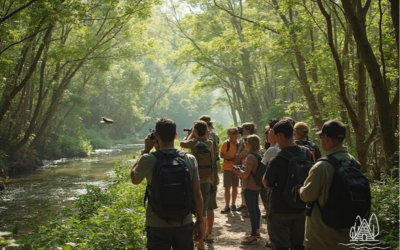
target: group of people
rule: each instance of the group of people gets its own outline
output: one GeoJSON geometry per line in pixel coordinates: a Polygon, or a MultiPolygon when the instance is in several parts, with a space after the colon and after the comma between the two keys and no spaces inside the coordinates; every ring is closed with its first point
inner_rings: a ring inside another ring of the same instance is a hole
{"type": "MultiPolygon", "coordinates": [[[[217,207],[216,195],[219,182],[217,162],[221,156],[222,162],[225,205],[220,214],[227,214],[233,211],[242,211],[243,217],[250,217],[251,227],[249,232],[240,243],[246,245],[259,244],[261,218],[265,218],[270,241],[266,243],[267,247],[278,250],[301,249],[349,249],[344,245],[350,241],[350,225],[347,219],[338,218],[334,212],[343,208],[348,210],[352,219],[354,213],[364,218],[368,215],[370,207],[370,193],[355,205],[338,204],[342,207],[337,209],[337,202],[330,197],[330,187],[336,185],[338,168],[355,169],[350,171],[358,183],[366,186],[358,164],[343,145],[346,134],[346,127],[338,120],[328,120],[317,134],[320,138],[322,148],[326,153],[326,157],[322,158],[319,148],[308,140],[309,127],[303,122],[295,122],[289,117],[270,120],[265,128],[264,139],[264,149],[261,149],[261,139],[255,134],[256,128],[253,123],[247,122],[238,127],[232,127],[227,130],[228,137],[219,148],[219,139],[213,127],[211,117],[204,114],[194,125],[187,135],[180,143],[181,148],[190,149],[191,154],[173,148],[176,135],[176,125],[171,119],[163,118],[158,120],[154,134],[149,134],[145,139],[145,148],[131,170],[131,179],[133,184],[140,184],[146,177],[148,185],[146,191],[147,204],[146,217],[147,249],[180,249],[184,250],[205,249],[205,243],[214,243],[213,231],[214,211],[217,207]],[[239,185],[241,188],[241,204],[236,206],[239,185]],[[266,212],[262,217],[259,205],[259,196],[266,212]],[[192,212],[197,219],[192,223],[192,212]],[[149,153],[154,148],[155,152],[149,153]]],[[[338,195],[343,202],[352,203],[343,192],[338,195]]],[[[369,186],[364,188],[365,193],[369,192],[369,186]]],[[[340,173],[345,176],[347,170],[340,173]]],[[[363,192],[358,189],[358,195],[363,192]]]]}

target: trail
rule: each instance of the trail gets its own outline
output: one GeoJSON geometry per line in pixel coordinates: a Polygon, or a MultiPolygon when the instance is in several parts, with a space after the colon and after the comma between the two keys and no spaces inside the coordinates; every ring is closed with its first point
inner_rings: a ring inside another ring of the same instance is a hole
{"type": "MultiPolygon", "coordinates": [[[[246,234],[251,231],[250,218],[243,218],[240,211],[232,211],[228,214],[221,214],[220,212],[225,205],[224,196],[223,177],[222,173],[219,174],[220,180],[220,184],[218,185],[217,200],[218,209],[214,210],[215,216],[214,225],[212,233],[215,239],[213,243],[207,244],[206,249],[214,250],[234,250],[239,249],[264,250],[269,249],[264,246],[268,238],[266,227],[266,219],[261,219],[260,229],[261,237],[257,245],[242,245],[240,244],[246,234]]],[[[239,194],[235,204],[239,207],[241,200],[239,194]]],[[[260,200],[260,209],[262,214],[264,214],[264,208],[261,202],[261,197],[260,200]]],[[[240,192],[240,187],[238,191],[240,192]]]]}

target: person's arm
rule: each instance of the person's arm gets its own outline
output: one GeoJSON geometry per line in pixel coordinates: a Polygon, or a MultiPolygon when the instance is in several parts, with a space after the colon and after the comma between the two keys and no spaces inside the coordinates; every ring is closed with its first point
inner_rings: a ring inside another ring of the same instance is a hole
{"type": "Polygon", "coordinates": [[[145,147],[146,148],[142,151],[141,155],[131,168],[130,175],[132,183],[136,185],[140,184],[142,182],[143,178],[135,176],[135,169],[144,154],[148,154],[152,149],[155,145],[155,143],[152,139],[151,141],[151,133],[149,133],[145,139],[144,141],[145,147]]]}
{"type": "Polygon", "coordinates": [[[180,142],[180,146],[181,148],[192,149],[193,145],[193,141],[190,139],[186,140],[184,140],[180,142]]]}
{"type": "Polygon", "coordinates": [[[300,198],[305,202],[312,202],[316,200],[317,200],[320,195],[322,185],[326,182],[325,178],[323,178],[322,168],[321,163],[318,163],[312,167],[309,172],[309,174],[307,178],[304,183],[303,187],[301,187],[299,192],[300,194],[300,198]]]}
{"type": "Polygon", "coordinates": [[[198,180],[193,180],[192,182],[192,186],[194,203],[196,214],[196,221],[194,224],[193,232],[194,240],[197,241],[203,239],[204,230],[203,221],[203,200],[200,188],[200,181],[198,180]]]}
{"type": "Polygon", "coordinates": [[[236,154],[234,160],[235,162],[239,162],[246,158],[246,157],[248,153],[249,152],[245,149],[239,153],[236,154]]]}
{"type": "MultiPolygon", "coordinates": [[[[249,178],[250,175],[252,170],[254,167],[254,158],[256,157],[249,155],[246,159],[245,165],[245,169],[244,171],[239,168],[235,168],[234,171],[237,174],[242,178],[245,179],[249,178]]],[[[258,165],[258,162],[257,163],[258,165]]]]}
{"type": "Polygon", "coordinates": [[[223,142],[223,143],[220,150],[220,154],[221,158],[222,158],[226,161],[234,161],[235,158],[233,157],[234,158],[229,158],[227,150],[227,142],[223,142]]]}
{"type": "Polygon", "coordinates": [[[264,174],[262,179],[262,183],[265,188],[267,188],[267,184],[265,176],[266,176],[266,172],[268,167],[268,162],[266,165],[266,170],[264,174]]]}

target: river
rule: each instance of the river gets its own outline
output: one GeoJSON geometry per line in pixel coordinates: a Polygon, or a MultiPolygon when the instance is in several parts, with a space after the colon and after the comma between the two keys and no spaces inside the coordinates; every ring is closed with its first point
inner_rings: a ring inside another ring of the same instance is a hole
{"type": "Polygon", "coordinates": [[[49,211],[56,213],[60,212],[66,207],[70,205],[73,200],[80,195],[86,193],[85,185],[92,185],[104,188],[109,184],[108,177],[115,165],[114,162],[117,160],[127,161],[133,157],[126,157],[143,148],[143,144],[131,144],[129,145],[118,145],[112,149],[106,150],[97,150],[92,152],[90,156],[83,158],[66,158],[58,160],[44,162],[44,166],[29,174],[10,178],[6,184],[6,189],[0,193],[0,231],[12,231],[13,229],[18,231],[17,237],[28,234],[34,227],[44,221],[48,215],[49,211]]]}

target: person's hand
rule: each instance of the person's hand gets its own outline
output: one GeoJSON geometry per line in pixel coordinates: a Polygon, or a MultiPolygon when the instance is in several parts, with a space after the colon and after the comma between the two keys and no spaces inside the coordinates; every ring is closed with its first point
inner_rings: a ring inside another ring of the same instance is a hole
{"type": "Polygon", "coordinates": [[[267,187],[267,183],[264,176],[262,179],[262,183],[265,188],[269,188],[267,187]]]}
{"type": "Polygon", "coordinates": [[[203,234],[204,230],[203,225],[203,221],[197,221],[194,223],[193,230],[193,239],[194,241],[198,241],[203,240],[204,232],[203,234]]]}
{"type": "Polygon", "coordinates": [[[160,146],[158,142],[158,140],[155,140],[154,148],[157,150],[159,150],[160,146]]]}
{"type": "Polygon", "coordinates": [[[149,133],[146,137],[144,141],[145,146],[145,150],[146,152],[150,152],[154,146],[155,142],[151,139],[151,133],[149,133]]]}

